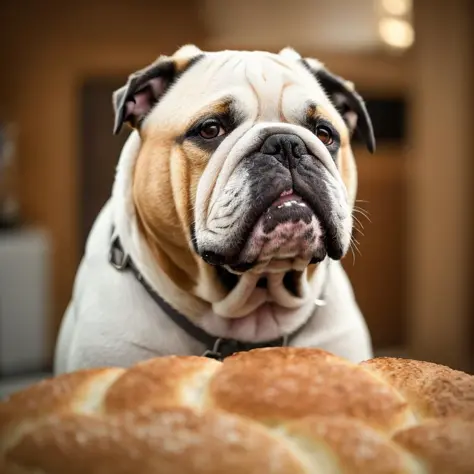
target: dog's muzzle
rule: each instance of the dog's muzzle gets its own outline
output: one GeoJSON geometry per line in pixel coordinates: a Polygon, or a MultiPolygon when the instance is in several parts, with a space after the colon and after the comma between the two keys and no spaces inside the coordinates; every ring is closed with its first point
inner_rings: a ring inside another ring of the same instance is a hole
{"type": "Polygon", "coordinates": [[[343,221],[347,214],[344,203],[347,207],[346,197],[332,170],[328,169],[328,159],[334,168],[333,159],[327,150],[310,142],[318,139],[307,130],[308,136],[301,132],[302,127],[296,127],[298,134],[290,126],[267,130],[253,137],[253,146],[239,158],[234,158],[234,163],[223,165],[221,172],[227,174],[227,179],[211,196],[209,210],[205,224],[207,228],[199,235],[199,228],[195,237],[198,252],[205,261],[211,265],[224,266],[231,271],[244,272],[251,269],[267,267],[277,261],[288,261],[296,263],[293,268],[302,270],[310,263],[322,261],[327,255],[333,259],[340,259],[344,253],[344,243],[340,237],[343,232],[343,221]]]}

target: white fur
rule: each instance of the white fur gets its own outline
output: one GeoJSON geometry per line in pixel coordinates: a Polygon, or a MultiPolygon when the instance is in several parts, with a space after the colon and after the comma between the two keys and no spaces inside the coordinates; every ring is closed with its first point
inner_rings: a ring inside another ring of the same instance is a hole
{"type": "Polygon", "coordinates": [[[292,48],[290,47],[285,47],[287,48],[283,48],[279,53],[281,56],[287,59],[293,60],[297,60],[301,59],[301,55],[292,48]]]}

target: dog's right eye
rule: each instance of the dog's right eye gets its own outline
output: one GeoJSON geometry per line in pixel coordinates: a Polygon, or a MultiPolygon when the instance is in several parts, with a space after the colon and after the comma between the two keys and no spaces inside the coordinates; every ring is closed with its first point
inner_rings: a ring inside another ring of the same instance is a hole
{"type": "Polygon", "coordinates": [[[225,131],[220,122],[214,119],[211,119],[204,122],[199,128],[199,135],[203,138],[208,140],[216,138],[225,134],[225,131]]]}
{"type": "Polygon", "coordinates": [[[316,128],[316,135],[319,140],[326,146],[330,146],[333,142],[334,141],[332,132],[329,127],[322,125],[321,125],[316,128]]]}

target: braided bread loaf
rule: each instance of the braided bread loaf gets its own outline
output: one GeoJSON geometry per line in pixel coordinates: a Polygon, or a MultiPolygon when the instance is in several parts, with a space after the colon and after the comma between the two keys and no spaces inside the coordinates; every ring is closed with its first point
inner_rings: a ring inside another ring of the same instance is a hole
{"type": "Polygon", "coordinates": [[[148,360],[129,369],[111,368],[78,371],[44,381],[12,396],[0,406],[0,472],[16,474],[166,474],[223,473],[227,474],[302,473],[411,473],[474,474],[474,376],[431,363],[391,358],[378,358],[356,365],[323,351],[315,349],[273,348],[236,354],[223,362],[197,357],[167,357],[148,360]]]}

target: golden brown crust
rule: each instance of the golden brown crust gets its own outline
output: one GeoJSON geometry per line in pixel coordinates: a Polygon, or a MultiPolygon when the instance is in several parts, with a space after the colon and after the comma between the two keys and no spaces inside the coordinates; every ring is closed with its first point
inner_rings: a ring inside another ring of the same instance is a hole
{"type": "Polygon", "coordinates": [[[4,402],[0,404],[0,452],[3,450],[7,433],[11,439],[13,432],[19,429],[26,428],[26,424],[30,425],[51,414],[57,414],[77,411],[81,412],[96,411],[100,409],[103,395],[111,383],[124,372],[124,369],[114,368],[104,368],[79,371],[44,380],[24,390],[14,394],[4,402]]]}
{"type": "Polygon", "coordinates": [[[465,373],[432,363],[412,360],[392,358],[378,358],[363,363],[362,366],[374,372],[380,378],[395,388],[405,397],[419,418],[426,418],[461,417],[462,419],[474,421],[474,377],[465,373]]]}
{"type": "Polygon", "coordinates": [[[393,430],[412,421],[406,402],[387,384],[381,383],[363,369],[324,351],[315,349],[276,348],[274,349],[261,349],[235,355],[225,360],[222,368],[211,381],[210,396],[213,404],[220,408],[270,424],[283,420],[296,419],[310,415],[344,415],[356,417],[375,427],[386,430],[393,430]]]}
{"type": "Polygon", "coordinates": [[[417,466],[415,460],[388,438],[358,420],[342,416],[326,417],[315,416],[306,418],[284,425],[284,434],[310,453],[314,467],[324,464],[330,465],[338,472],[382,474],[397,474],[412,473],[417,466]]]}
{"type": "Polygon", "coordinates": [[[104,473],[125,474],[137,473],[144,474],[189,474],[292,473],[296,474],[305,472],[302,465],[283,442],[258,425],[229,414],[210,411],[204,414],[197,414],[185,407],[163,411],[130,413],[123,416],[100,419],[84,416],[57,417],[25,437],[7,456],[7,464],[38,468],[49,474],[100,474],[104,473]]]}
{"type": "Polygon", "coordinates": [[[394,441],[423,460],[429,467],[431,471],[437,474],[474,474],[474,422],[464,421],[457,419],[452,420],[430,420],[422,424],[400,432],[394,436],[394,441]]]}
{"type": "Polygon", "coordinates": [[[100,369],[76,372],[45,381],[15,395],[0,405],[0,427],[1,433],[0,472],[8,474],[162,473],[294,473],[441,474],[474,474],[474,421],[468,421],[474,403],[467,390],[474,377],[433,364],[393,359],[375,359],[358,366],[319,349],[272,348],[234,355],[223,363],[199,357],[164,357],[142,362],[129,369],[100,369]],[[412,403],[416,411],[436,418],[410,428],[412,403]]]}
{"type": "Polygon", "coordinates": [[[221,364],[215,360],[198,357],[176,357],[159,358],[140,363],[131,368],[110,387],[106,395],[104,403],[104,409],[108,414],[121,413],[125,411],[136,410],[142,407],[155,407],[160,408],[170,406],[200,406],[203,392],[208,381],[221,364]]]}

